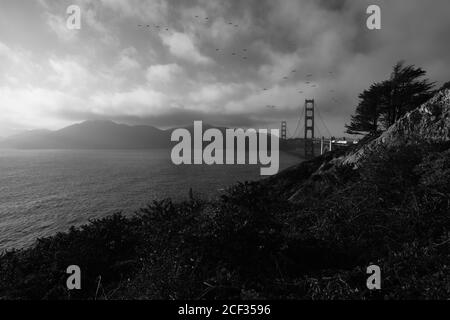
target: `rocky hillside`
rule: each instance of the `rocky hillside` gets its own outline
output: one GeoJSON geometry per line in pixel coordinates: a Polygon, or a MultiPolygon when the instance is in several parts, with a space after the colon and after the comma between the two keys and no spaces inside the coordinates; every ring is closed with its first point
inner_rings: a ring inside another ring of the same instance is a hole
{"type": "Polygon", "coordinates": [[[358,166],[366,159],[375,153],[381,152],[387,148],[410,144],[415,144],[426,143],[430,144],[437,143],[442,143],[450,141],[450,90],[443,90],[426,103],[419,108],[405,115],[378,138],[363,146],[356,151],[342,157],[336,162],[345,165],[351,165],[358,166]]]}
{"type": "MultiPolygon", "coordinates": [[[[285,181],[287,177],[295,172],[301,172],[302,178],[296,180],[301,183],[307,177],[311,177],[319,181],[321,177],[329,177],[339,168],[345,166],[350,166],[356,169],[364,165],[374,155],[379,155],[387,150],[401,146],[429,144],[443,144],[450,141],[450,90],[446,89],[439,92],[430,100],[419,108],[408,113],[377,138],[369,142],[351,149],[347,152],[335,152],[290,169],[280,175],[285,181]]],[[[290,199],[294,201],[301,196],[302,188],[296,183],[297,187],[301,190],[291,195],[290,199]]]]}

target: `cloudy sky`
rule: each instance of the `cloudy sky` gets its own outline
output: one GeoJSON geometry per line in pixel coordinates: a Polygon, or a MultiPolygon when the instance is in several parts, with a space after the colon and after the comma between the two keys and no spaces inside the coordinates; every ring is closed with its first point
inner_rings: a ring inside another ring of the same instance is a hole
{"type": "MultiPolygon", "coordinates": [[[[333,135],[343,135],[344,127],[356,105],[358,93],[374,82],[387,78],[393,64],[402,59],[427,69],[430,78],[440,84],[449,80],[450,53],[450,1],[446,0],[369,0],[79,0],[0,0],[0,137],[26,130],[44,128],[55,129],[88,119],[107,119],[130,124],[148,124],[163,128],[185,125],[195,120],[203,120],[212,124],[236,127],[278,127],[281,120],[288,120],[288,131],[294,131],[305,98],[314,98],[322,116],[333,135]],[[378,4],[382,10],[382,30],[371,31],[366,28],[366,10],[369,4],[378,4]],[[70,30],[66,27],[67,7],[73,4],[81,6],[81,30],[70,30]]],[[[319,130],[326,131],[319,122],[319,130]]]]}

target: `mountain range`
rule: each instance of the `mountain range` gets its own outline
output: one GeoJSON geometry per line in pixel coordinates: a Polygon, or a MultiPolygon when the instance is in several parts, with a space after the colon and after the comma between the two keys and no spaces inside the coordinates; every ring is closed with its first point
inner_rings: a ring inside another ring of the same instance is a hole
{"type": "Polygon", "coordinates": [[[161,130],[151,126],[139,125],[141,126],[131,126],[110,121],[89,120],[54,131],[46,130],[32,130],[8,137],[0,140],[0,148],[35,149],[147,149],[166,148],[170,146],[170,138],[171,130],[161,130]]]}
{"type": "MultiPolygon", "coordinates": [[[[44,129],[36,130],[31,130],[7,137],[0,138],[0,148],[21,149],[155,149],[172,148],[177,142],[171,142],[171,134],[174,129],[163,130],[147,125],[140,125],[134,126],[123,124],[119,124],[109,120],[88,120],[83,122],[71,125],[61,129],[53,131],[44,129]]],[[[194,134],[193,125],[182,127],[189,131],[193,137],[194,134]]],[[[214,126],[204,123],[202,127],[204,131],[214,126]]],[[[220,130],[223,134],[227,128],[223,127],[213,127],[220,130]]]]}

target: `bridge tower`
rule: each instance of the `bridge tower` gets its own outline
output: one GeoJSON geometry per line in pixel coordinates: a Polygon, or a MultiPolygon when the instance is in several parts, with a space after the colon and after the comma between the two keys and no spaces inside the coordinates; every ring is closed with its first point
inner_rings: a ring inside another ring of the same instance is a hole
{"type": "Polygon", "coordinates": [[[304,150],[306,159],[312,158],[315,156],[314,153],[314,108],[315,104],[314,99],[310,100],[306,99],[305,102],[305,122],[304,129],[305,127],[304,142],[304,150]]]}
{"type": "Polygon", "coordinates": [[[286,121],[282,121],[281,124],[281,140],[287,140],[287,123],[286,121]]]}

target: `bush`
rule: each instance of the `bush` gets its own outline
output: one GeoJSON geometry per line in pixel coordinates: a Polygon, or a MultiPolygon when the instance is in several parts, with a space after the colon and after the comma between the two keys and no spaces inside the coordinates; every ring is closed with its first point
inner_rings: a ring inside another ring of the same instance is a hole
{"type": "Polygon", "coordinates": [[[215,201],[201,201],[192,198],[185,202],[175,203],[170,200],[156,201],[129,218],[118,214],[46,239],[41,239],[30,249],[7,252],[0,257],[0,297],[11,299],[228,299],[232,298],[317,299],[446,299],[449,295],[449,205],[450,151],[447,145],[418,145],[386,150],[367,160],[359,170],[341,166],[327,175],[311,176],[312,169],[320,165],[317,159],[291,170],[310,174],[300,185],[291,179],[296,173],[278,177],[288,183],[272,178],[261,182],[241,183],[230,188],[225,195],[215,201]],[[366,289],[366,267],[374,262],[382,268],[383,291],[375,293],[366,289]],[[65,287],[67,265],[78,264],[83,272],[83,290],[69,293],[65,287]],[[302,195],[295,204],[287,200],[296,185],[302,195]]]}

